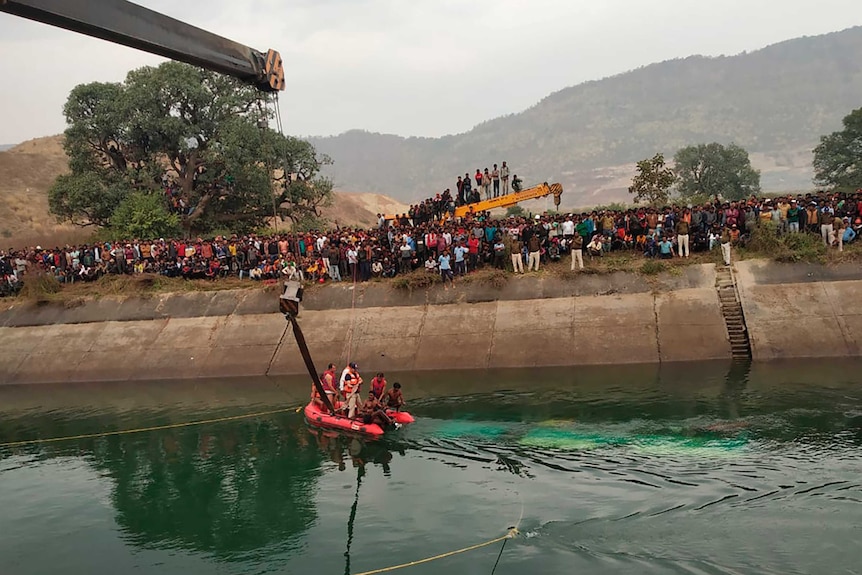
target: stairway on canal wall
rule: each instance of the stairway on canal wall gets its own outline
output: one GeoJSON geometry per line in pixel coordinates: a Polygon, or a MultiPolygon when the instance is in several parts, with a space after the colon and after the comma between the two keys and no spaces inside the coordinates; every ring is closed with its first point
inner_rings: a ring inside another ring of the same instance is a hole
{"type": "Polygon", "coordinates": [[[751,347],[744,315],[744,311],[739,298],[735,280],[732,269],[728,266],[719,266],[716,270],[716,289],[718,293],[722,314],[724,318],[730,344],[732,358],[736,361],[748,361],[752,359],[751,347]]]}

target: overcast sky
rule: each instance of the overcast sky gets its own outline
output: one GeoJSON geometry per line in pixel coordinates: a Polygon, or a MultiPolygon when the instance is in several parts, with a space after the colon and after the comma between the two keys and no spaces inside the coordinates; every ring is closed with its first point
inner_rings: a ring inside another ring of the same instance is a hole
{"type": "MultiPolygon", "coordinates": [[[[727,0],[713,2],[682,0],[263,0],[143,0],[138,3],[260,50],[279,49],[286,63],[287,91],[280,96],[286,131],[296,135],[331,135],[355,128],[402,135],[435,136],[466,131],[481,121],[524,110],[555,90],[659,61],[693,54],[730,55],[803,35],[816,35],[862,24],[862,2],[847,0],[727,0]]],[[[157,57],[0,13],[0,138],[0,145],[63,131],[62,106],[72,86],[90,81],[121,81],[129,69],[162,61],[157,57]]]]}

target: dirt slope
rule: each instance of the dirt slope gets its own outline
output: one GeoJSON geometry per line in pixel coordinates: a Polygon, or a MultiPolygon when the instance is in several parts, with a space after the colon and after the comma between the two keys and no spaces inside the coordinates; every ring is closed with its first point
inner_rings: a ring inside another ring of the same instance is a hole
{"type": "MultiPolygon", "coordinates": [[[[27,141],[0,153],[0,212],[3,216],[0,220],[0,243],[2,247],[42,244],[56,245],[85,240],[92,230],[59,223],[48,213],[47,192],[56,177],[68,171],[67,159],[62,144],[64,137],[57,135],[27,141]]],[[[336,192],[333,205],[324,211],[324,215],[330,222],[345,225],[371,226],[375,224],[377,212],[404,212],[407,206],[390,198],[377,194],[349,193],[336,192]]]]}

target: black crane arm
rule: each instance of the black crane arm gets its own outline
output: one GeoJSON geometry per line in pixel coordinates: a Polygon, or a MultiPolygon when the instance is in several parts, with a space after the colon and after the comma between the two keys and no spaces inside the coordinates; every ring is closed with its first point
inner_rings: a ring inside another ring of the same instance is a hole
{"type": "Polygon", "coordinates": [[[265,54],[238,43],[125,0],[0,0],[0,11],[73,31],[233,76],[268,92],[284,90],[284,76],[282,60],[278,52],[271,49],[265,54]]]}

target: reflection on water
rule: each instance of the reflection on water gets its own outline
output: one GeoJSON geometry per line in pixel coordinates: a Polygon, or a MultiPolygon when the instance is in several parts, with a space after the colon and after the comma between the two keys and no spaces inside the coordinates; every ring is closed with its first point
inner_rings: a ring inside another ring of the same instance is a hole
{"type": "MultiPolygon", "coordinates": [[[[428,374],[412,378],[402,376],[417,423],[376,443],[308,428],[298,414],[0,450],[0,572],[45,573],[63,564],[66,573],[89,573],[108,561],[117,571],[211,573],[216,563],[222,573],[355,572],[417,559],[498,536],[522,514],[524,537],[510,543],[498,572],[694,572],[727,573],[848,572],[862,562],[856,541],[862,491],[858,472],[862,457],[862,380],[858,364],[771,366],[705,364],[635,368],[428,374]]],[[[308,393],[305,382],[259,381],[86,386],[86,393],[55,387],[0,388],[0,442],[148,426],[283,407],[308,393]]],[[[415,573],[489,572],[496,550],[491,548],[411,570],[415,573]]]]}

